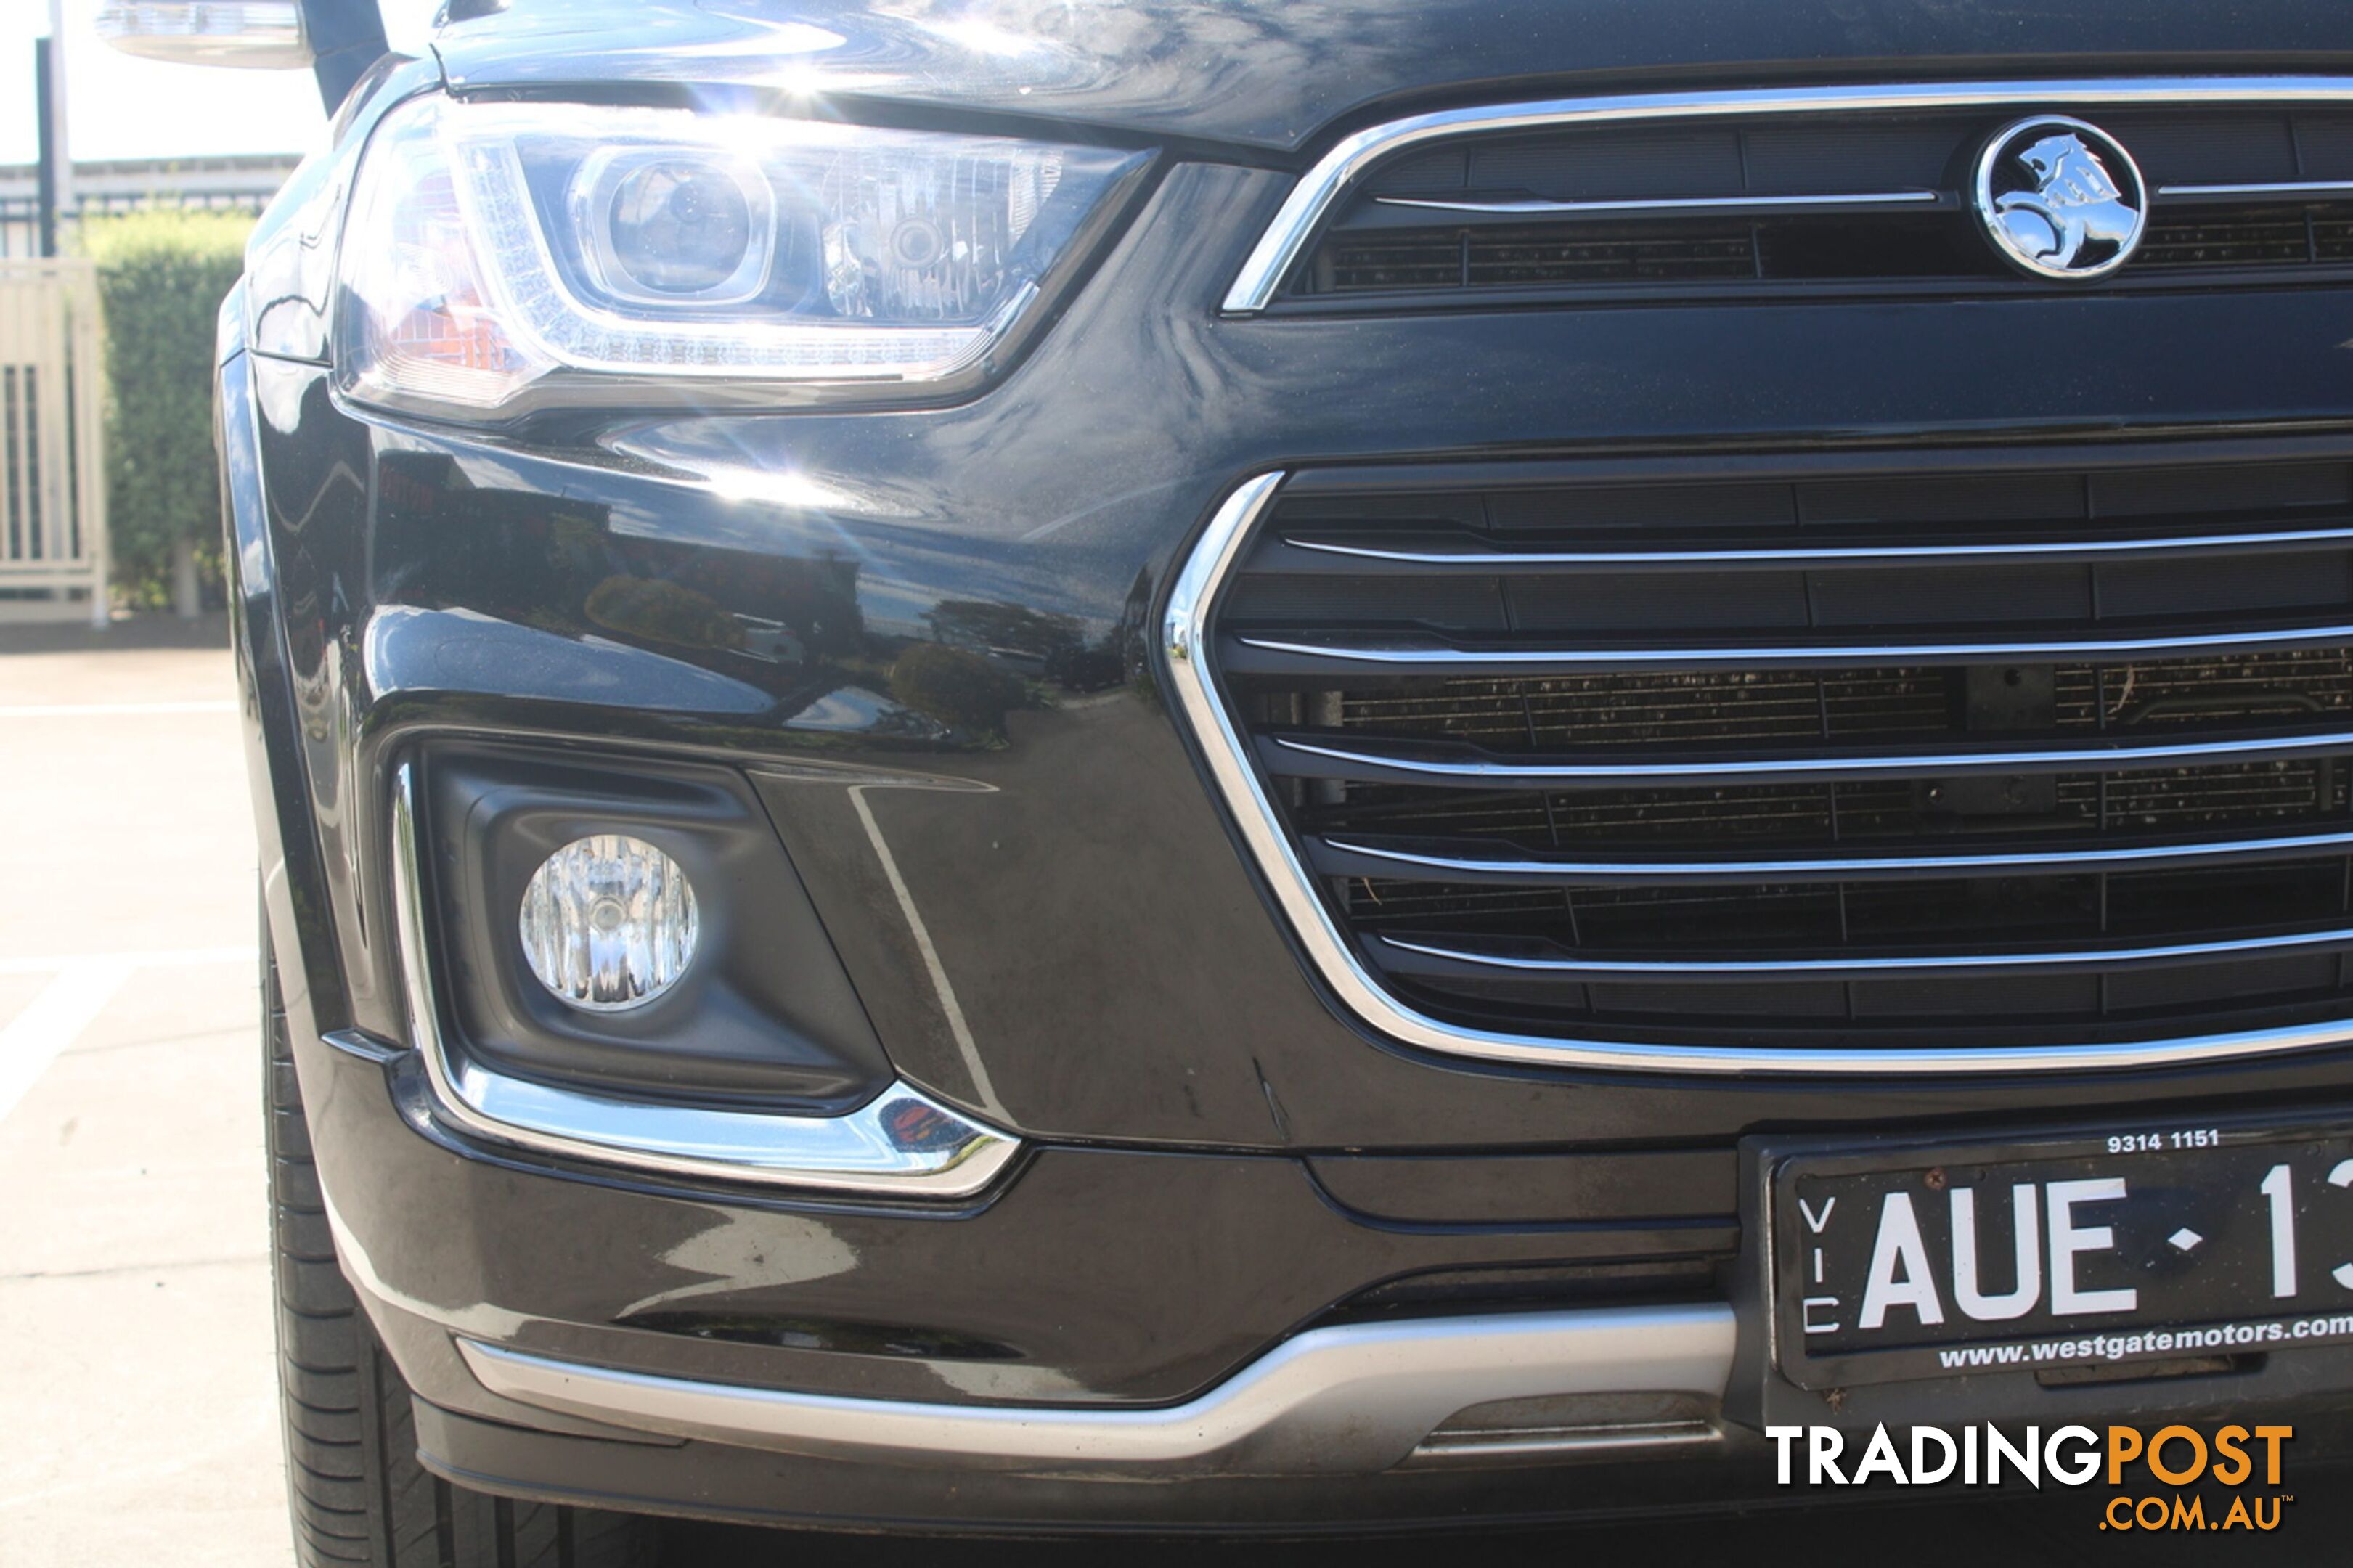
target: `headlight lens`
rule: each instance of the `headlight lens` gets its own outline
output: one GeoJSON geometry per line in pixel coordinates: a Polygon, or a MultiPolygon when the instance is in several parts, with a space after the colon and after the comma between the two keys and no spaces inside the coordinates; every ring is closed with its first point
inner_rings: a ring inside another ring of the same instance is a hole
{"type": "Polygon", "coordinates": [[[366,151],[343,247],[337,361],[346,393],[364,402],[460,416],[516,412],[546,402],[594,402],[660,378],[821,385],[948,382],[975,368],[1036,296],[1046,270],[1145,154],[1094,148],[690,110],[534,104],[471,105],[432,96],[387,115],[366,151]]]}
{"type": "Polygon", "coordinates": [[[586,238],[599,284],[619,299],[656,305],[691,300],[726,304],[756,298],[765,282],[776,229],[768,188],[756,171],[735,161],[658,149],[606,151],[591,157],[575,181],[575,223],[586,238]]]}

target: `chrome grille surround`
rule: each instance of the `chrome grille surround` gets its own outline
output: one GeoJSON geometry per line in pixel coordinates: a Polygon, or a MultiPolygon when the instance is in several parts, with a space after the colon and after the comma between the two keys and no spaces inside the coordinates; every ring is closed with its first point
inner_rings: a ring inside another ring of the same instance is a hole
{"type": "Polygon", "coordinates": [[[1286,822],[1271,798],[1242,730],[1229,711],[1211,663],[1213,621],[1221,590],[1246,553],[1287,476],[1271,470],[1248,478],[1218,507],[1172,587],[1164,623],[1164,643],[1173,690],[1198,742],[1215,785],[1276,901],[1321,977],[1345,1008],[1373,1028],[1405,1045],[1445,1054],[1502,1061],[1593,1068],[1720,1074],[1940,1074],[2145,1068],[2323,1047],[2353,1041],[2353,1019],[2126,1041],[1918,1048],[1708,1046],[1618,1041],[1495,1031],[1440,1021],[1412,1006],[1385,987],[1365,965],[1323,897],[1286,822]]]}
{"type": "MultiPolygon", "coordinates": [[[[1857,84],[1611,95],[1495,104],[1435,111],[1372,126],[1340,141],[1301,178],[1244,261],[1221,305],[1227,316],[1252,316],[1269,308],[1343,201],[1368,174],[1400,153],[1464,138],[1618,124],[2019,107],[2092,110],[2120,106],[2218,107],[2353,104],[2353,78],[2251,75],[1857,84]]],[[[2262,195],[2315,198],[2339,195],[2347,182],[2331,180],[2250,186],[2168,185],[2154,193],[2160,201],[2262,195]]],[[[1883,193],[1880,205],[1909,203],[1912,192],[1883,193]]],[[[1756,205],[1752,200],[1719,205],[1746,211],[1756,205]]]]}

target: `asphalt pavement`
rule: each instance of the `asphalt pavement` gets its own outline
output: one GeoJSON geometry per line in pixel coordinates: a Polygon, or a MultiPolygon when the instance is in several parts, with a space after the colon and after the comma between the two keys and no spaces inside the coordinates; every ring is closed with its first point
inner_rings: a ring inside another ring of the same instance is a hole
{"type": "Polygon", "coordinates": [[[212,1563],[266,1568],[290,1563],[274,1393],[258,1087],[253,837],[224,625],[126,627],[102,643],[83,630],[0,628],[0,1563],[12,1568],[147,1568],[212,1563]]]}
{"type": "MultiPolygon", "coordinates": [[[[0,627],[0,1568],[279,1568],[290,1563],[273,1380],[259,1091],[252,826],[224,622],[121,623],[110,632],[0,627]]],[[[2276,1533],[2263,1537],[2104,1534],[2092,1490],[2016,1501],[1943,1495],[1926,1506],[1778,1510],[1736,1516],[1689,1515],[1544,1531],[1371,1541],[1254,1542],[1152,1540],[956,1543],[674,1525],[665,1531],[665,1568],[776,1568],[815,1563],[896,1568],[954,1552],[960,1563],[1091,1568],[1115,1552],[1125,1568],[1217,1560],[1225,1568],[1341,1561],[1364,1568],[1425,1564],[1467,1548],[1488,1568],[1545,1563],[1900,1563],[1902,1568],[2090,1563],[2339,1563],[2353,1555],[2353,1486],[2311,1472],[2276,1533]]]]}

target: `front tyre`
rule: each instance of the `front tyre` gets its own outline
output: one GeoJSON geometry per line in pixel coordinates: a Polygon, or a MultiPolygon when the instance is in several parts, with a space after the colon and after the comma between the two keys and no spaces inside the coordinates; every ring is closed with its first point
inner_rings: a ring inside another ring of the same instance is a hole
{"type": "Polygon", "coordinates": [[[297,1561],[304,1568],[650,1568],[656,1554],[656,1527],[642,1518],[494,1497],[441,1480],[417,1461],[411,1392],[375,1337],[337,1262],[320,1191],[276,972],[264,928],[262,980],[266,1056],[265,1107],[273,1235],[272,1266],[287,1480],[297,1561]]]}

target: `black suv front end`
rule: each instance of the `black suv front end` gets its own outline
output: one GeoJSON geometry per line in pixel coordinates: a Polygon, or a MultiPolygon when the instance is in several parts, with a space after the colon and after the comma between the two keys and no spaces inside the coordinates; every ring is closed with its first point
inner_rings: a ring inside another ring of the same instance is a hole
{"type": "Polygon", "coordinates": [[[2353,1381],[2344,1331],[1939,1365],[1934,1346],[2337,1310],[2333,1168],[2353,1024],[2353,81],[2316,6],[2267,4],[2229,24],[2168,4],[2052,20],[2047,57],[1901,7],[1858,43],[1843,6],[1784,5],[1689,42],[1638,12],[1588,28],[1437,5],[1337,30],[1187,4],[1124,15],[1146,37],[994,26],[523,4],[444,27],[434,58],[379,67],[264,223],[223,321],[219,410],[237,625],[284,1042],[280,1148],[386,1356],[429,1470],[470,1492],[638,1511],[933,1528],[1366,1529],[1779,1498],[1766,1426],[2277,1415],[2317,1454],[2353,1381]],[[693,895],[626,1005],[549,977],[530,911],[580,844],[635,844],[693,895]],[[612,227],[654,181],[726,265],[663,271],[677,229],[612,227]],[[1912,1230],[1840,1232],[1833,1261],[1790,1237],[1832,1191],[1912,1230]],[[2147,1136],[2164,1201],[2101,1211],[2111,1165],[2147,1136]],[[2260,1284],[2225,1289],[2195,1269],[2209,1237],[2260,1284]],[[2278,1265],[2279,1213],[2305,1226],[2303,1272],[2278,1265]]]}

